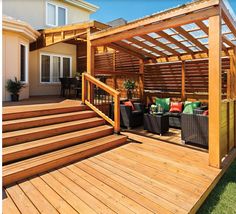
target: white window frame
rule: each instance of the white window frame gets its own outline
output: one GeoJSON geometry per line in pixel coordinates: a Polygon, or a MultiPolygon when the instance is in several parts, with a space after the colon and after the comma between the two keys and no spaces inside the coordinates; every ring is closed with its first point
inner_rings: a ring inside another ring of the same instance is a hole
{"type": "Polygon", "coordinates": [[[65,7],[60,5],[54,4],[56,3],[46,2],[46,25],[52,27],[57,27],[58,25],[58,9],[59,7],[65,9],[65,25],[69,24],[68,23],[68,9],[65,7]],[[55,25],[48,23],[48,4],[50,4],[54,6],[55,6],[56,10],[55,13],[56,11],[56,23],[55,25]]]}
{"type": "Polygon", "coordinates": [[[60,74],[60,78],[63,77],[63,58],[69,58],[70,60],[70,79],[72,76],[72,56],[68,55],[52,54],[54,53],[41,52],[40,55],[40,68],[39,66],[40,74],[40,83],[43,84],[59,84],[60,82],[61,81],[57,82],[52,82],[53,76],[53,57],[60,57],[60,69],[61,67],[60,74]],[[42,82],[42,55],[45,55],[50,57],[50,82],[42,82]]]}
{"type": "Polygon", "coordinates": [[[19,57],[20,55],[19,69],[20,73],[19,71],[20,76],[19,74],[19,81],[21,77],[21,45],[25,47],[25,81],[20,81],[23,83],[27,84],[28,82],[28,76],[29,68],[28,70],[29,66],[28,64],[29,62],[29,53],[28,55],[29,45],[26,43],[20,42],[19,45],[20,43],[19,48],[19,57]]]}

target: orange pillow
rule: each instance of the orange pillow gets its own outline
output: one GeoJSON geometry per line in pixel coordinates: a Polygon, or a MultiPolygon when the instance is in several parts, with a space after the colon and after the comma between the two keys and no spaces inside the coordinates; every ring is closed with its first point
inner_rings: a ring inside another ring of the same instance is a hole
{"type": "Polygon", "coordinates": [[[180,102],[171,102],[171,105],[170,112],[182,112],[183,104],[180,102]]]}
{"type": "Polygon", "coordinates": [[[133,103],[131,101],[128,101],[124,102],[125,107],[126,106],[130,106],[133,112],[135,109],[133,103]]]}

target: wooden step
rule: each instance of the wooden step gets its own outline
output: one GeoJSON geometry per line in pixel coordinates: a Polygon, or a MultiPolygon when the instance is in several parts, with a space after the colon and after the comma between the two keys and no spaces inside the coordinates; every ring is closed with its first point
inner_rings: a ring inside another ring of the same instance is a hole
{"type": "Polygon", "coordinates": [[[22,143],[44,138],[58,135],[74,131],[76,131],[101,125],[105,124],[105,122],[102,118],[96,117],[92,118],[80,120],[62,123],[39,127],[27,129],[16,131],[4,133],[2,134],[3,140],[2,138],[3,146],[4,147],[22,143]]]}
{"type": "Polygon", "coordinates": [[[6,163],[26,158],[34,156],[52,151],[58,149],[64,148],[72,145],[77,144],[95,139],[96,138],[103,137],[109,135],[113,133],[113,127],[106,125],[102,125],[104,126],[100,126],[88,129],[83,130],[55,136],[48,138],[38,140],[11,146],[3,148],[2,155],[3,153],[3,163],[6,164],[6,163]]]}
{"type": "Polygon", "coordinates": [[[36,106],[32,106],[32,108],[18,108],[15,110],[11,108],[13,107],[8,107],[3,109],[3,113],[2,117],[3,121],[19,119],[35,117],[48,115],[66,113],[80,111],[87,110],[89,109],[88,106],[82,105],[70,105],[72,106],[66,105],[60,105],[50,104],[52,105],[48,105],[42,106],[42,105],[38,107],[36,106]]]}
{"type": "Polygon", "coordinates": [[[126,136],[118,135],[111,135],[91,141],[87,142],[67,148],[52,152],[32,158],[11,164],[3,166],[3,185],[5,186],[37,174],[42,173],[55,168],[60,167],[91,156],[105,151],[109,149],[113,148],[126,142],[127,138],[126,136]]]}
{"type": "Polygon", "coordinates": [[[55,124],[59,123],[73,121],[97,116],[96,115],[96,113],[92,111],[86,110],[84,111],[73,112],[67,113],[57,114],[53,115],[41,116],[37,117],[20,119],[5,121],[4,120],[2,124],[3,132],[5,132],[14,131],[24,129],[40,126],[55,124]]]}

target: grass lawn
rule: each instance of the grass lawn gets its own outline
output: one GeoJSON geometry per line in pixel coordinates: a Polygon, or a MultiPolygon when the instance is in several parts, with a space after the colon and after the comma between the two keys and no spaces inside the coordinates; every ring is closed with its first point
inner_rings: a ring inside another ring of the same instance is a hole
{"type": "Polygon", "coordinates": [[[197,213],[200,214],[230,214],[236,214],[236,160],[234,160],[234,161],[221,179],[217,185],[208,197],[202,206],[197,213]]]}

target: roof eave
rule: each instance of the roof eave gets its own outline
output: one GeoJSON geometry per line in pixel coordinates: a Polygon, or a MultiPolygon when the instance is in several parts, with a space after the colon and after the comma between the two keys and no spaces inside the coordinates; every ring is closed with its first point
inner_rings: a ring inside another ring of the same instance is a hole
{"type": "Polygon", "coordinates": [[[89,3],[81,0],[64,0],[64,1],[73,5],[84,9],[90,12],[90,13],[94,13],[95,12],[99,9],[99,7],[95,5],[89,3]]]}

